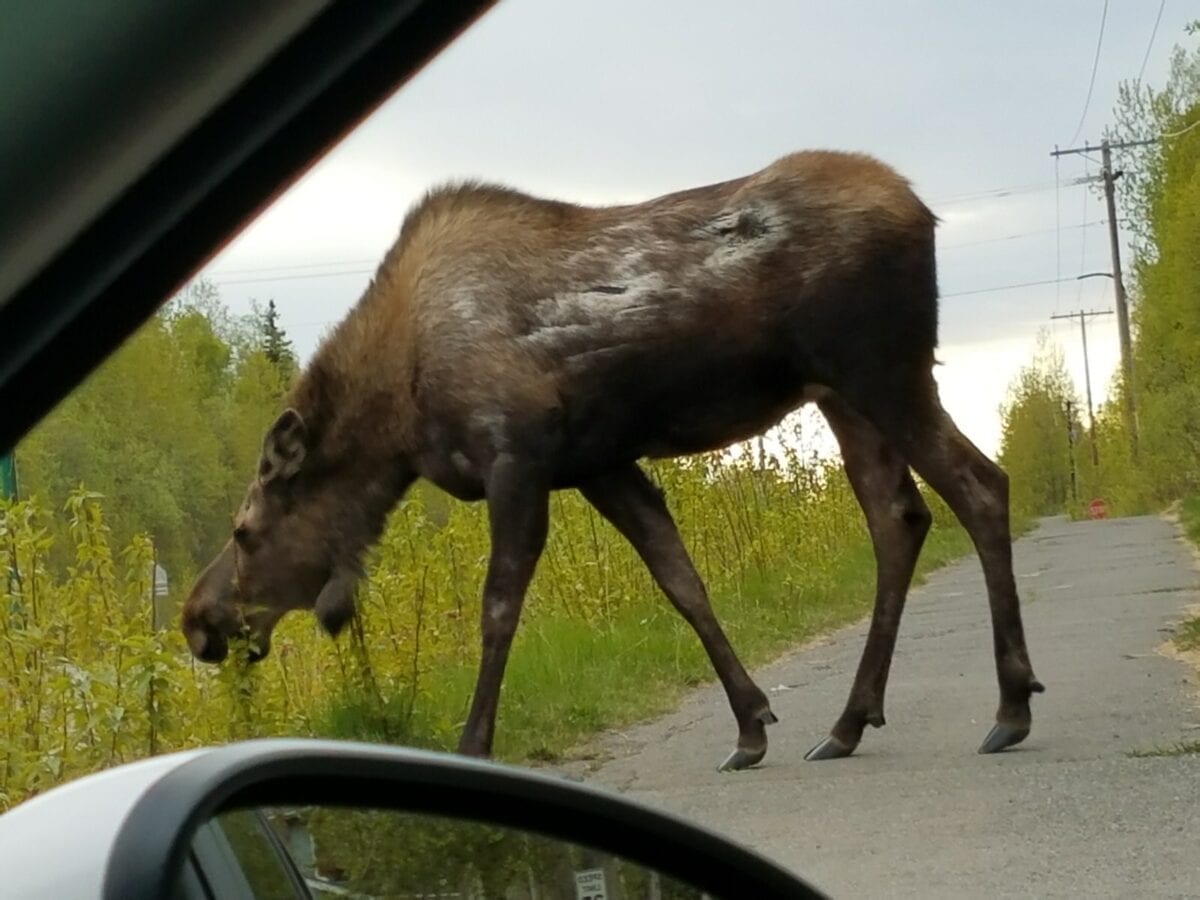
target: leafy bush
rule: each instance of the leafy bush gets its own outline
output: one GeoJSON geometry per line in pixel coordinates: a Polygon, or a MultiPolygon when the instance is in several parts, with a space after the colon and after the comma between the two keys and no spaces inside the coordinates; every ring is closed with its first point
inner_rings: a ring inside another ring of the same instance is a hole
{"type": "MultiPolygon", "coordinates": [[[[489,548],[484,507],[451,503],[432,491],[416,491],[394,513],[360,593],[360,613],[347,638],[334,642],[319,634],[311,615],[294,615],[279,625],[270,658],[252,668],[236,653],[220,668],[193,662],[175,622],[156,630],[151,620],[151,544],[141,535],[116,552],[96,494],[77,490],[65,505],[65,528],[30,501],[0,507],[0,555],[11,567],[0,618],[0,808],[82,773],[155,753],[261,735],[329,735],[444,748],[453,747],[468,704],[478,659],[479,591],[489,548]],[[63,574],[48,563],[58,533],[69,561],[63,574]]],[[[497,755],[511,759],[554,758],[594,731],[667,709],[685,688],[713,677],[698,640],[657,591],[636,554],[574,491],[553,498],[551,537],[529,596],[506,678],[498,728],[497,755]]],[[[869,609],[875,575],[870,542],[848,484],[837,466],[806,467],[795,457],[758,466],[746,455],[732,461],[714,456],[654,465],[730,638],[749,665],[823,630],[853,620],[869,609]]],[[[968,542],[944,506],[930,498],[937,522],[922,557],[922,571],[965,551],[968,542]]]]}

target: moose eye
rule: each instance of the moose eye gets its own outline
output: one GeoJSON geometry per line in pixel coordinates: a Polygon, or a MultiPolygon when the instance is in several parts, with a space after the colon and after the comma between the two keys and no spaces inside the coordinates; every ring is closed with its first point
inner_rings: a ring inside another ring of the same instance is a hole
{"type": "Polygon", "coordinates": [[[238,544],[245,548],[249,547],[251,537],[249,528],[243,524],[238,524],[233,531],[233,538],[238,544]]]}

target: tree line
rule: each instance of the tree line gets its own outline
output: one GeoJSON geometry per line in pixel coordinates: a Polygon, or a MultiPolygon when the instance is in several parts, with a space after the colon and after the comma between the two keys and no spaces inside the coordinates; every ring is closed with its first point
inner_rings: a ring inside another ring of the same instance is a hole
{"type": "MultiPolygon", "coordinates": [[[[1148,512],[1200,492],[1200,253],[1200,126],[1193,127],[1200,119],[1200,47],[1174,47],[1167,82],[1162,88],[1133,81],[1121,84],[1114,126],[1106,135],[1112,142],[1166,138],[1119,153],[1118,201],[1134,245],[1127,278],[1131,309],[1133,379],[1125,385],[1119,370],[1097,411],[1094,434],[1081,414],[1081,405],[1058,350],[1043,335],[1033,359],[1015,378],[1002,411],[1003,426],[1000,460],[1010,473],[1014,505],[1030,515],[1069,511],[1078,516],[1089,499],[1102,497],[1115,513],[1148,512]],[[1131,428],[1121,409],[1125,390],[1132,392],[1137,412],[1131,428]]],[[[1188,28],[1189,36],[1200,34],[1199,19],[1188,28]]]]}
{"type": "MultiPolygon", "coordinates": [[[[62,511],[71,492],[81,487],[111,499],[104,508],[115,542],[124,547],[139,533],[150,537],[157,558],[177,585],[190,578],[227,538],[231,512],[237,507],[253,470],[263,434],[298,366],[295,351],[280,325],[274,300],[244,316],[233,315],[221,301],[216,287],[202,279],[173,299],[30,433],[17,448],[21,493],[45,508],[62,511]]],[[[65,565],[67,541],[59,540],[50,564],[65,565]]],[[[64,537],[69,516],[59,514],[51,521],[57,537],[64,537]]]]}

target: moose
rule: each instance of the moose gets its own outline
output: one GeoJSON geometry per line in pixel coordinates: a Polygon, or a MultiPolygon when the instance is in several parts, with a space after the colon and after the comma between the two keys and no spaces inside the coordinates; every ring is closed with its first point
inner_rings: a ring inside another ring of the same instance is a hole
{"type": "Polygon", "coordinates": [[[503,672],[527,590],[547,537],[550,492],[575,488],[632,545],[669,601],[693,628],[707,653],[737,722],[737,743],[720,769],[739,770],[762,761],[775,715],[723,632],[662,495],[638,463],[720,449],[764,432],[802,404],[814,402],[829,423],[874,545],[877,585],[869,632],[847,703],[828,735],[804,757],[819,761],[853,754],[867,726],[884,726],[884,693],[906,596],[931,518],[912,470],[944,499],[973,539],[985,576],[1000,697],[996,719],[979,752],[998,752],[1028,737],[1031,693],[1040,692],[1027,651],[1013,572],[1007,475],[962,435],[941,405],[933,372],[937,342],[936,218],[898,173],[869,155],[807,150],[785,156],[753,174],[628,205],[597,207],[545,199],[475,180],[435,187],[413,206],[359,302],[327,336],[290,390],[284,410],[265,435],[258,467],[225,546],[199,577],[182,610],[181,626],[194,657],[220,663],[235,636],[247,637],[252,661],[268,654],[273,626],[291,609],[310,609],[331,636],[351,619],[365,551],[380,538],[387,515],[419,477],[461,500],[486,502],[491,546],[482,597],[482,652],[459,753],[490,756],[503,672]]]}

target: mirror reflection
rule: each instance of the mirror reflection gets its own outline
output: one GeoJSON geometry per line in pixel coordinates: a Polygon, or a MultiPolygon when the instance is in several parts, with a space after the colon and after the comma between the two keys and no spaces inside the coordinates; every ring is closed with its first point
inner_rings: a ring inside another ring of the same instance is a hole
{"type": "Polygon", "coordinates": [[[210,881],[225,879],[230,891],[257,898],[404,898],[408,900],[652,900],[699,900],[711,896],[675,879],[613,855],[557,839],[503,826],[418,813],[343,807],[264,807],[224,812],[202,827],[193,842],[193,854],[210,881]]]}

